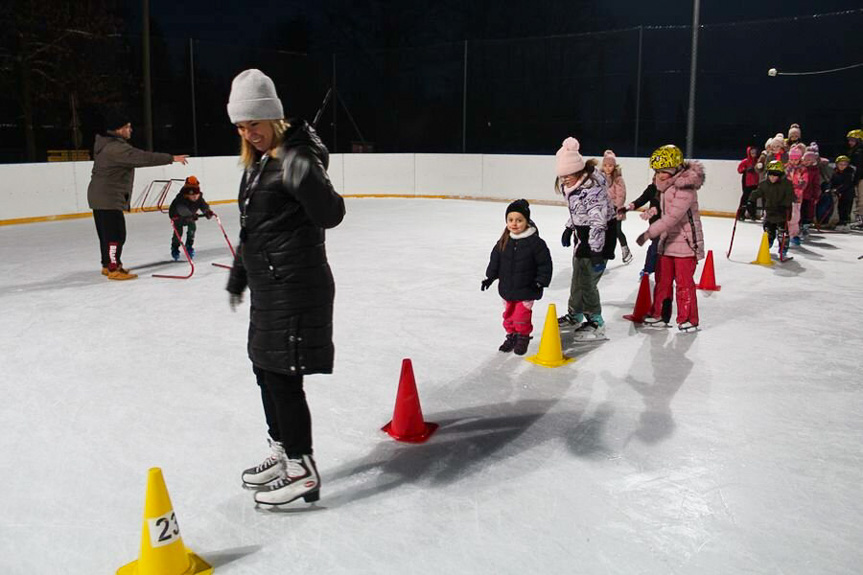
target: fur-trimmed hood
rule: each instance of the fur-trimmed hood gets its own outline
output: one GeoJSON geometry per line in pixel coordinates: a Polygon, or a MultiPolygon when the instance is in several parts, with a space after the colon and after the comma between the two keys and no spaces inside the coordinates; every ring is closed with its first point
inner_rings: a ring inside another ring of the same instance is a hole
{"type": "Polygon", "coordinates": [[[658,190],[662,192],[672,186],[677,188],[697,191],[702,186],[706,179],[706,176],[703,164],[695,159],[684,163],[681,171],[665,181],[657,181],[656,185],[658,190]]]}

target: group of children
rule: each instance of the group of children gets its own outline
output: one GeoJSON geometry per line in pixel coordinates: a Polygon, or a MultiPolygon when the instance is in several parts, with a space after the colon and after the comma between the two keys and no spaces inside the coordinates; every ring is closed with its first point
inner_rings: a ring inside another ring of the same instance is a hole
{"type": "Polygon", "coordinates": [[[778,230],[789,235],[791,245],[799,246],[814,225],[818,228],[832,228],[843,233],[863,227],[863,129],[850,130],[846,136],[848,147],[847,152],[835,158],[834,163],[821,157],[818,143],[803,144],[800,126],[792,123],[787,139],[780,133],[767,140],[763,152],[751,146],[747,150],[747,154],[737,167],[741,177],[742,194],[737,216],[739,220],[751,219],[759,220],[756,207],[757,200],[762,199],[764,211],[763,217],[765,230],[774,238],[778,230]],[[856,221],[852,224],[850,218],[856,195],[856,221]],[[790,187],[791,199],[787,199],[787,191],[790,187]],[[834,224],[834,211],[839,221],[834,224]]]}
{"type": "MultiPolygon", "coordinates": [[[[566,199],[569,216],[561,237],[561,246],[573,249],[571,282],[567,313],[557,319],[560,326],[573,329],[574,340],[585,341],[606,339],[598,285],[608,261],[614,259],[616,243],[620,242],[623,261],[628,264],[632,257],[620,225],[627,212],[648,204],[641,216],[650,225],[636,240],[639,246],[651,240],[642,274],[655,272],[654,306],[643,322],[649,326],[667,326],[671,323],[672,295],[676,292],[678,328],[683,332],[696,331],[699,322],[694,273],[698,261],[704,257],[704,244],[697,194],[704,181],[704,168],[698,161],[685,161],[680,149],[673,145],[662,146],[653,152],[648,163],[654,172],[653,181],[637,200],[626,205],[624,182],[614,152],[606,150],[601,161],[585,160],[579,151],[580,145],[576,138],[568,137],[557,152],[555,190],[566,199]]],[[[492,251],[481,289],[487,290],[495,280],[499,280],[498,291],[504,302],[503,325],[507,338],[499,349],[503,352],[526,353],[532,330],[531,318],[534,301],[540,299],[552,276],[552,262],[549,249],[531,218],[528,202],[522,199],[509,204],[506,211],[506,228],[492,251]]]]}

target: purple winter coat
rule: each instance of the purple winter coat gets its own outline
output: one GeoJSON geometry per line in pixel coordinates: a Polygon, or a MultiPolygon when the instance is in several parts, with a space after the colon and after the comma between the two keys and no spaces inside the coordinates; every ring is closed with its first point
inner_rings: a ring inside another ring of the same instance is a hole
{"type": "Polygon", "coordinates": [[[658,254],[675,257],[696,257],[698,261],[704,258],[704,239],[698,204],[697,191],[703,184],[705,177],[703,165],[697,161],[690,161],[685,163],[682,170],[667,180],[656,182],[657,189],[661,194],[662,217],[648,227],[647,234],[650,239],[660,238],[658,249],[658,254]]]}

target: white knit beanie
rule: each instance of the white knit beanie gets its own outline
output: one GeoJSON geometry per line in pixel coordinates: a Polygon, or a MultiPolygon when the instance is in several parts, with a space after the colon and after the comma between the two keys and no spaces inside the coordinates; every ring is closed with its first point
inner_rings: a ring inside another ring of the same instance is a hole
{"type": "Polygon", "coordinates": [[[277,95],[274,82],[258,69],[249,69],[238,74],[233,80],[227,109],[231,122],[235,124],[239,122],[259,120],[277,120],[285,118],[282,104],[277,95]]]}
{"type": "Polygon", "coordinates": [[[556,172],[557,176],[564,176],[576,173],[582,170],[585,166],[585,162],[582,156],[579,152],[580,144],[574,137],[569,137],[564,140],[561,147],[556,154],[556,172]]]}

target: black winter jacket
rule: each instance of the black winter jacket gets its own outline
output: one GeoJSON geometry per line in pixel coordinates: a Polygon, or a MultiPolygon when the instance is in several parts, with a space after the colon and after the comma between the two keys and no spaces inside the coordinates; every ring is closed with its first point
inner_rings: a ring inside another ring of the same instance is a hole
{"type": "Polygon", "coordinates": [[[498,292],[503,299],[509,301],[541,300],[543,289],[550,284],[553,270],[550,252],[545,242],[540,237],[535,227],[533,233],[519,239],[509,237],[503,252],[495,245],[491,253],[485,276],[490,280],[499,279],[498,292]]]}
{"type": "Polygon", "coordinates": [[[857,181],[856,170],[850,165],[843,171],[835,170],[831,178],[830,186],[840,195],[851,193],[854,191],[854,182],[857,181]]]}
{"type": "Polygon", "coordinates": [[[169,217],[173,219],[177,218],[185,222],[196,219],[196,215],[199,211],[206,214],[210,208],[206,201],[204,200],[202,195],[195,201],[188,200],[185,196],[182,188],[170,205],[169,210],[169,217]]]}
{"type": "Polygon", "coordinates": [[[785,176],[781,176],[779,180],[775,183],[771,183],[769,179],[761,182],[756,190],[751,193],[750,200],[754,202],[759,198],[763,198],[763,202],[765,211],[765,220],[770,223],[779,224],[785,224],[790,217],[790,211],[794,197],[793,185],[785,176]]]}
{"type": "Polygon", "coordinates": [[[254,168],[245,172],[241,182],[239,200],[241,219],[240,240],[227,288],[232,294],[241,294],[248,285],[251,295],[251,309],[248,340],[248,354],[253,364],[260,369],[292,375],[333,372],[332,318],[335,286],[326,255],[324,230],[338,226],[345,214],[344,200],[334,189],[327,175],[328,152],[314,130],[302,120],[292,124],[284,136],[284,142],[276,157],[265,156],[254,168]]]}
{"type": "Polygon", "coordinates": [[[849,148],[846,154],[849,157],[851,165],[855,168],[854,178],[853,182],[855,186],[863,177],[863,143],[859,143],[856,145],[849,148]]]}
{"type": "Polygon", "coordinates": [[[607,222],[603,247],[599,253],[595,252],[589,247],[590,226],[584,225],[574,227],[574,233],[577,243],[575,250],[575,257],[580,258],[611,260],[615,260],[615,250],[617,242],[618,227],[620,223],[615,217],[607,222]]]}
{"type": "Polygon", "coordinates": [[[656,208],[656,214],[649,219],[649,223],[653,223],[661,218],[662,214],[659,194],[655,184],[651,183],[645,189],[641,195],[631,203],[636,210],[647,203],[649,208],[656,208]]]}

